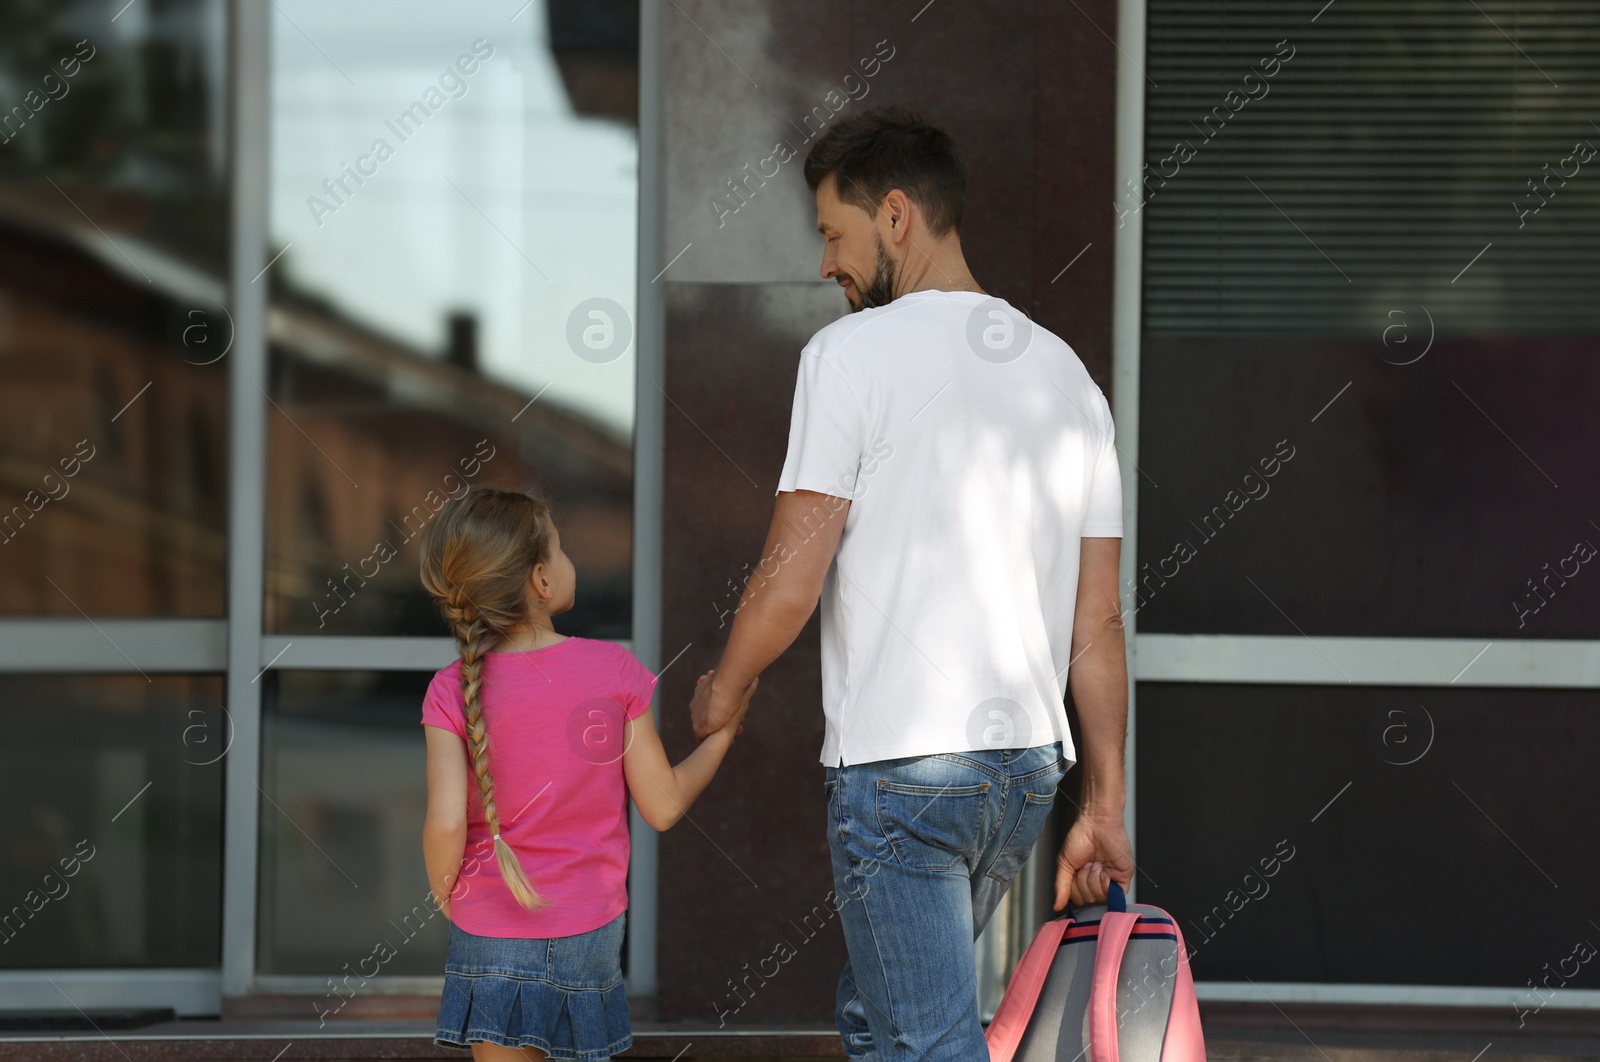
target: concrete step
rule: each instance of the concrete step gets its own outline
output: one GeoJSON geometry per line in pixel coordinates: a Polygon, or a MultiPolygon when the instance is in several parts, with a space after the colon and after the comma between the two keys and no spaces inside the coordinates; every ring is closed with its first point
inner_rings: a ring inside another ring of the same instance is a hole
{"type": "MultiPolygon", "coordinates": [[[[1600,1062],[1600,1014],[1546,1009],[1519,1028],[1509,1008],[1437,1008],[1369,1006],[1201,1004],[1210,1062],[1306,1060],[1310,1062],[1553,1062],[1587,1058],[1600,1062]]],[[[0,1062],[143,1062],[226,1059],[295,1062],[303,1059],[360,1060],[463,1059],[465,1055],[432,1045],[433,1021],[421,1018],[355,1018],[326,1021],[279,1017],[174,1020],[128,1029],[0,1032],[0,1062]]],[[[815,1025],[724,1028],[634,1021],[635,1046],[619,1058],[707,1062],[760,1059],[784,1062],[843,1057],[838,1035],[831,1027],[815,1025]]]]}

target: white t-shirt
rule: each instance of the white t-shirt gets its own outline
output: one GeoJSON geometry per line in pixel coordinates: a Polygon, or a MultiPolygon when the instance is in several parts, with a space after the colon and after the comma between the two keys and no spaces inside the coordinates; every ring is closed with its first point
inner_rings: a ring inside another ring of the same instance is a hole
{"type": "MultiPolygon", "coordinates": [[[[1109,405],[1071,347],[1006,302],[978,292],[923,290],[841,318],[818,331],[801,354],[787,455],[777,491],[809,490],[851,500],[842,538],[821,593],[821,661],[826,724],[821,763],[835,765],[989,748],[1024,748],[1061,741],[1069,762],[1077,762],[1064,708],[1082,537],[1122,537],[1122,490],[1109,405]]],[[[810,535],[835,512],[821,499],[800,530],[810,535]]]]}

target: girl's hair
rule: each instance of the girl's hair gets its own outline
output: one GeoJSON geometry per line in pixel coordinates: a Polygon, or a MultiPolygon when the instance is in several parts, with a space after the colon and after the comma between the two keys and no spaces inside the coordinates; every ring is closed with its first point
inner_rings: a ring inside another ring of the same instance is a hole
{"type": "Polygon", "coordinates": [[[547,502],[535,492],[477,485],[448,501],[422,533],[421,582],[435,599],[457,642],[471,766],[477,781],[501,876],[515,898],[525,909],[534,910],[547,905],[531,885],[509,844],[502,839],[489,765],[481,698],[483,658],[486,651],[526,618],[525,584],[535,564],[548,560],[553,522],[547,502]]]}

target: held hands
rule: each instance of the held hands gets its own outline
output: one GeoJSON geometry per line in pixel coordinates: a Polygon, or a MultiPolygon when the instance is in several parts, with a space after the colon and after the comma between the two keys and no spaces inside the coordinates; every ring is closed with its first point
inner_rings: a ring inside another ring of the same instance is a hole
{"type": "Polygon", "coordinates": [[[1110,881],[1115,880],[1126,890],[1131,886],[1134,870],[1130,843],[1120,810],[1112,811],[1085,805],[1069,832],[1057,861],[1054,910],[1063,910],[1068,900],[1077,905],[1107,902],[1110,881]]]}
{"type": "Polygon", "coordinates": [[[691,704],[692,721],[697,742],[720,730],[728,730],[730,739],[743,731],[742,721],[759,682],[758,678],[752,680],[744,690],[731,695],[715,686],[715,670],[702,674],[698,680],[691,704]]]}

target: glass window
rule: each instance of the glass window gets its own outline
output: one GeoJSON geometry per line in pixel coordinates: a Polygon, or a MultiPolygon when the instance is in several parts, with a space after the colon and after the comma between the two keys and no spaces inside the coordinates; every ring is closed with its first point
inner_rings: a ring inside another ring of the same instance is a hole
{"type": "Polygon", "coordinates": [[[1144,212],[1144,327],[1153,334],[1351,335],[1378,341],[1396,306],[1411,312],[1419,329],[1425,304],[1448,335],[1593,335],[1600,327],[1600,304],[1588,296],[1598,280],[1592,247],[1600,231],[1600,184],[1591,179],[1600,135],[1588,121],[1600,104],[1600,8],[1569,0],[1528,7],[1510,0],[1483,0],[1465,11],[1447,0],[1344,0],[1311,19],[1280,4],[1249,0],[1149,0],[1145,170],[1141,189],[1125,189],[1144,212]]]}
{"type": "Polygon", "coordinates": [[[1137,687],[1138,899],[1169,909],[1183,926],[1198,980],[1504,986],[1521,989],[1559,968],[1574,972],[1573,946],[1597,938],[1583,899],[1600,886],[1600,856],[1591,844],[1574,844],[1569,809],[1594,807],[1600,791],[1589,753],[1600,740],[1600,691],[1141,683],[1137,687]]]}
{"type": "Polygon", "coordinates": [[[1139,579],[1122,593],[1142,632],[1435,637],[1600,638],[1600,581],[1592,561],[1600,552],[1600,512],[1582,503],[1594,441],[1593,395],[1600,392],[1600,364],[1584,341],[1438,341],[1426,359],[1401,371],[1336,340],[1304,341],[1289,358],[1280,343],[1255,337],[1231,338],[1147,337],[1141,355],[1139,579]]]}
{"type": "Polygon", "coordinates": [[[420,709],[432,672],[273,671],[264,676],[259,947],[259,971],[264,974],[308,974],[339,979],[346,963],[357,972],[380,966],[383,973],[437,976],[442,971],[447,938],[443,917],[427,903],[428,889],[420,835],[426,810],[426,753],[420,709]]]}
{"type": "Polygon", "coordinates": [[[417,580],[417,537],[447,495],[475,483],[538,486],[548,495],[585,588],[563,631],[601,638],[630,635],[637,136],[636,126],[637,8],[629,5],[533,4],[514,17],[501,2],[324,4],[281,0],[273,16],[272,249],[271,283],[267,628],[276,632],[379,635],[447,634],[417,580]]]}
{"type": "Polygon", "coordinates": [[[1600,385],[1593,338],[1600,330],[1596,241],[1600,236],[1600,131],[1589,120],[1600,108],[1600,8],[1568,1],[1531,9],[1501,0],[1464,8],[1437,0],[1340,2],[1311,18],[1254,0],[1151,0],[1143,189],[1118,209],[1142,211],[1144,324],[1141,349],[1138,624],[1146,632],[1525,638],[1600,638],[1600,579],[1582,574],[1600,539],[1599,517],[1583,503],[1596,441],[1589,398],[1600,385]]]}
{"type": "Polygon", "coordinates": [[[222,613],[225,547],[226,352],[232,332],[222,301],[227,254],[226,90],[224,8],[221,0],[163,0],[132,5],[112,22],[118,4],[96,1],[67,4],[9,4],[0,9],[0,351],[0,550],[7,578],[0,580],[0,615],[216,616],[222,613]]]}
{"type": "Polygon", "coordinates": [[[0,675],[6,737],[0,750],[0,943],[0,968],[216,967],[220,960],[221,835],[223,760],[233,736],[231,721],[221,706],[223,682],[219,675],[0,675]]]}

